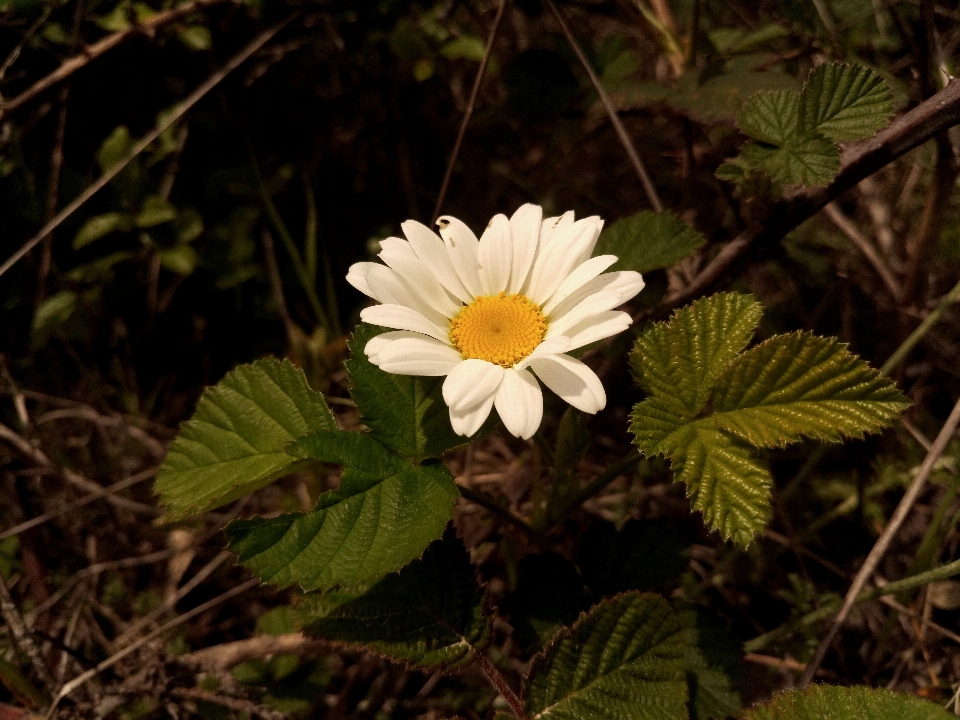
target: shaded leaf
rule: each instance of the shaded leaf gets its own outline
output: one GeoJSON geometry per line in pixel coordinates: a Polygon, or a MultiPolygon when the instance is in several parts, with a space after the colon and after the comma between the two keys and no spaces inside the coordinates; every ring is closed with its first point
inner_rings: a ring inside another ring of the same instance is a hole
{"type": "Polygon", "coordinates": [[[416,465],[392,453],[368,434],[324,430],[304,436],[286,448],[296,458],[340,464],[344,469],[339,487],[320,496],[315,511],[235,521],[226,527],[231,550],[238,553],[240,562],[265,581],[279,586],[298,584],[306,590],[331,588],[339,584],[350,585],[396,571],[423,552],[424,548],[440,535],[451,516],[458,493],[451,473],[440,463],[416,465]]]}
{"type": "Polygon", "coordinates": [[[455,434],[450,424],[449,411],[442,397],[442,378],[409,376],[387,373],[371,363],[362,350],[370,339],[387,330],[366,324],[359,324],[350,341],[351,358],[345,363],[352,384],[351,394],[361,413],[361,418],[378,440],[402,455],[419,461],[429,457],[438,457],[451,448],[465,444],[468,440],[455,434]]]}
{"type": "Polygon", "coordinates": [[[39,340],[47,336],[71,317],[77,307],[79,296],[71,290],[63,290],[45,299],[37,309],[34,315],[31,327],[32,338],[35,343],[39,340]]]}
{"type": "Polygon", "coordinates": [[[183,424],[162,465],[154,487],[171,518],[176,519],[220,506],[258,489],[308,463],[283,451],[285,446],[298,437],[312,431],[336,429],[336,423],[322,396],[309,387],[303,373],[288,361],[267,358],[236,368],[215,386],[205,391],[192,418],[183,424]]]}
{"type": "Polygon", "coordinates": [[[806,134],[790,138],[780,147],[750,143],[742,148],[741,159],[754,168],[763,170],[775,180],[790,185],[827,186],[840,170],[840,152],[834,143],[816,134],[806,134]]]}
{"type": "Polygon", "coordinates": [[[884,79],[875,71],[867,67],[826,62],[812,71],[801,93],[799,111],[803,127],[838,142],[868,138],[887,125],[892,111],[892,92],[884,79]]]}
{"type": "Polygon", "coordinates": [[[813,685],[803,690],[790,690],[776,696],[772,702],[751,708],[745,716],[746,720],[889,720],[944,720],[955,717],[939,706],[916,697],[892,692],[885,689],[873,689],[865,687],[842,687],[823,685],[813,685]]]}
{"type": "Polygon", "coordinates": [[[705,242],[704,237],[672,212],[668,211],[661,212],[644,211],[619,220],[603,230],[593,255],[611,254],[618,256],[618,260],[610,270],[632,270],[643,273],[673,265],[692,253],[705,242]]]}
{"type": "Polygon", "coordinates": [[[548,718],[576,720],[685,720],[687,716],[687,689],[684,666],[684,646],[679,621],[667,602],[660,596],[630,592],[600,603],[583,615],[572,627],[563,629],[545,650],[535,657],[525,688],[524,708],[531,718],[548,718]]]}
{"type": "Polygon", "coordinates": [[[131,218],[125,213],[111,212],[89,218],[79,230],[73,240],[72,249],[77,250],[115,231],[126,231],[132,228],[131,218]]]}
{"type": "Polygon", "coordinates": [[[180,275],[190,275],[195,269],[199,260],[199,256],[196,250],[192,246],[185,244],[180,244],[172,247],[163,249],[159,251],[161,265],[165,268],[180,275]]]}
{"type": "Polygon", "coordinates": [[[573,564],[557,553],[545,552],[524,557],[517,565],[517,587],[509,601],[509,617],[514,629],[514,640],[523,648],[542,647],[554,636],[561,626],[573,624],[583,609],[583,581],[573,564]]]}
{"type": "Polygon", "coordinates": [[[596,594],[609,595],[628,590],[654,590],[680,575],[686,567],[685,542],[663,521],[639,521],[634,519],[629,521],[618,531],[611,522],[594,521],[580,539],[577,560],[585,582],[596,594]]]}
{"type": "Polygon", "coordinates": [[[470,661],[473,649],[487,644],[491,622],[486,595],[464,546],[449,527],[442,540],[432,542],[421,558],[373,583],[364,583],[350,588],[308,594],[296,608],[297,618],[306,634],[349,645],[364,647],[421,668],[445,669],[470,661]]]}
{"type": "Polygon", "coordinates": [[[177,211],[175,207],[169,200],[157,195],[150,195],[144,199],[139,212],[134,219],[134,224],[139,228],[149,228],[173,220],[177,217],[177,211]]]}
{"type": "Polygon", "coordinates": [[[782,447],[805,437],[836,442],[846,437],[862,437],[867,432],[875,432],[890,424],[910,405],[892,381],[881,376],[834,338],[819,338],[803,331],[773,337],[737,357],[718,380],[714,397],[715,421],[720,428],[745,440],[755,447],[782,447]]]}
{"type": "Polygon", "coordinates": [[[114,129],[110,135],[101,145],[97,153],[97,160],[102,172],[105,172],[121,161],[132,149],[134,142],[127,127],[122,125],[114,129]]]}
{"type": "Polygon", "coordinates": [[[738,688],[741,675],[742,648],[736,638],[703,608],[688,607],[679,609],[678,614],[683,630],[691,720],[724,720],[731,716],[740,716],[741,702],[738,688]]]}
{"type": "Polygon", "coordinates": [[[178,33],[178,39],[191,49],[196,51],[207,50],[212,46],[212,37],[208,28],[202,25],[193,24],[187,26],[178,33]]]}

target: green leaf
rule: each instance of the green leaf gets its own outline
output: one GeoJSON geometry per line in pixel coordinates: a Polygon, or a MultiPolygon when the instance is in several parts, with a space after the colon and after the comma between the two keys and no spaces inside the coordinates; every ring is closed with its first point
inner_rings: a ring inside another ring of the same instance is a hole
{"type": "Polygon", "coordinates": [[[644,211],[619,220],[603,230],[597,244],[594,255],[612,254],[618,256],[618,261],[612,266],[611,270],[632,270],[643,273],[673,265],[692,253],[705,242],[704,237],[673,213],[669,211],[659,212],[644,211]]]}
{"type": "Polygon", "coordinates": [[[695,418],[706,404],[716,378],[726,366],[749,342],[762,316],[762,307],[751,296],[737,293],[721,293],[697,301],[675,312],[669,321],[649,325],[637,340],[630,357],[631,367],[638,382],[654,401],[658,413],[671,413],[682,418],[695,418]]]}
{"type": "Polygon", "coordinates": [[[97,160],[102,172],[105,172],[121,161],[130,151],[134,144],[128,128],[122,125],[114,129],[100,147],[97,154],[97,160]]]}
{"type": "Polygon", "coordinates": [[[840,170],[840,152],[834,143],[816,134],[807,134],[789,138],[784,145],[778,147],[753,143],[747,144],[742,150],[740,158],[752,167],[763,170],[775,180],[790,185],[827,186],[840,170]]]}
{"type": "Polygon", "coordinates": [[[630,592],[600,603],[569,628],[564,628],[544,651],[535,657],[525,688],[525,710],[532,719],[607,720],[686,720],[688,695],[684,664],[684,645],[679,621],[667,602],[660,596],[630,592]]]}
{"type": "Polygon", "coordinates": [[[561,417],[557,433],[554,455],[554,474],[559,474],[575,472],[578,465],[588,448],[591,438],[590,432],[586,425],[582,412],[569,406],[561,417]]]}
{"type": "Polygon", "coordinates": [[[72,249],[77,250],[115,231],[126,231],[132,228],[131,217],[125,213],[114,212],[94,216],[88,219],[75,236],[72,245],[72,249]]]}
{"type": "Polygon", "coordinates": [[[448,450],[466,443],[466,439],[455,434],[449,422],[449,411],[442,397],[442,378],[408,376],[386,373],[369,361],[362,350],[368,341],[386,329],[360,323],[350,341],[351,358],[345,363],[349,378],[353,384],[351,394],[361,413],[361,420],[371,429],[371,434],[381,442],[397,452],[416,461],[431,457],[438,457],[448,450]]]}
{"type": "Polygon", "coordinates": [[[306,634],[355,647],[364,647],[419,668],[447,669],[472,660],[472,651],[485,645],[489,639],[492,620],[485,591],[462,543],[451,528],[446,531],[442,540],[434,541],[420,558],[378,581],[326,592],[307,594],[297,608],[297,618],[306,634]]]}
{"type": "Polygon", "coordinates": [[[212,44],[212,39],[211,34],[208,28],[202,25],[193,24],[186,26],[183,30],[178,33],[178,39],[191,49],[196,51],[209,50],[212,44]]]}
{"type": "Polygon", "coordinates": [[[873,689],[865,687],[840,687],[824,685],[814,685],[802,690],[790,690],[776,696],[772,702],[751,708],[745,716],[746,720],[892,720],[945,720],[956,717],[937,705],[913,696],[896,693],[883,689],[873,689]]]}
{"type": "Polygon", "coordinates": [[[458,493],[451,473],[440,463],[415,465],[389,451],[369,434],[323,430],[305,436],[286,448],[296,458],[342,464],[344,469],[339,488],[323,494],[312,512],[236,521],[226,527],[231,549],[239,554],[239,562],[253,571],[265,582],[283,586],[296,583],[306,590],[327,589],[339,584],[347,586],[396,571],[421,554],[424,548],[441,534],[452,513],[458,493]]]}
{"type": "Polygon", "coordinates": [[[738,356],[718,379],[714,397],[715,421],[719,427],[757,447],[781,447],[806,437],[837,443],[845,437],[863,437],[864,433],[878,431],[897,418],[910,404],[890,380],[881,376],[834,338],[818,338],[804,331],[774,337],[738,356]]]}
{"type": "Polygon", "coordinates": [[[800,117],[803,127],[838,142],[868,138],[887,125],[892,112],[892,92],[883,78],[875,71],[867,67],[828,62],[819,66],[812,71],[801,92],[799,108],[800,117]]]}
{"type": "Polygon", "coordinates": [[[205,391],[192,418],[185,423],[171,445],[154,485],[171,518],[177,519],[217,507],[258,489],[308,463],[284,451],[285,445],[311,431],[336,429],[336,423],[322,396],[309,387],[303,373],[288,361],[268,358],[237,367],[215,386],[205,391]]]}
{"type": "Polygon", "coordinates": [[[192,274],[196,267],[199,260],[199,256],[197,252],[191,245],[184,244],[180,244],[172,247],[163,249],[159,252],[161,265],[165,268],[177,274],[186,276],[192,274]]]}
{"type": "Polygon", "coordinates": [[[449,59],[464,59],[478,62],[482,60],[485,50],[485,44],[483,40],[475,35],[467,34],[456,38],[446,43],[440,50],[441,55],[449,59]]]}
{"type": "Polygon", "coordinates": [[[770,499],[772,480],[767,464],[744,442],[728,435],[719,429],[713,418],[706,418],[684,426],[672,434],[661,443],[662,451],[670,458],[676,481],[685,482],[687,495],[694,509],[702,512],[705,522],[710,529],[719,531],[725,540],[731,540],[743,547],[748,546],[754,536],[766,526],[771,516],[770,499]]]}
{"type": "Polygon", "coordinates": [[[801,93],[789,90],[772,92],[760,92],[750,98],[737,117],[737,122],[742,131],[749,136],[764,143],[775,145],[783,145],[798,134],[798,109],[801,93]]]}
{"type": "Polygon", "coordinates": [[[36,310],[31,327],[31,334],[34,340],[47,336],[58,327],[67,321],[77,308],[79,297],[74,291],[63,290],[45,299],[36,310]]]}
{"type": "Polygon", "coordinates": [[[176,208],[169,200],[157,195],[152,195],[145,198],[142,204],[139,212],[134,219],[134,223],[139,229],[148,228],[174,220],[177,216],[177,212],[176,208]]]}
{"type": "Polygon", "coordinates": [[[741,715],[741,702],[738,687],[741,674],[742,649],[740,644],[728,630],[702,608],[689,607],[677,610],[683,628],[691,720],[723,720],[728,717],[741,715]]]}

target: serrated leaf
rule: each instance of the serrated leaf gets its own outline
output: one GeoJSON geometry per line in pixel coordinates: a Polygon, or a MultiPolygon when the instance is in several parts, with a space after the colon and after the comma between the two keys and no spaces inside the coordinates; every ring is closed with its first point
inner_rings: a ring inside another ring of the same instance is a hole
{"type": "Polygon", "coordinates": [[[442,378],[409,376],[387,373],[371,363],[362,350],[370,339],[386,329],[360,323],[350,341],[351,358],[344,363],[353,385],[350,392],[361,413],[361,418],[378,440],[402,455],[418,461],[430,457],[438,457],[449,449],[465,444],[466,440],[454,433],[449,420],[449,411],[442,397],[442,378]]]}
{"type": "Polygon", "coordinates": [[[441,535],[459,494],[450,471],[440,463],[415,465],[389,451],[369,434],[337,431],[321,431],[304,436],[286,448],[296,458],[340,464],[344,469],[339,488],[321,495],[314,511],[235,521],[226,527],[231,549],[239,554],[239,561],[266,582],[281,586],[298,584],[305,590],[328,589],[340,584],[347,586],[397,571],[422,553],[425,546],[441,535]]]}
{"type": "Polygon", "coordinates": [[[262,487],[306,463],[284,451],[285,446],[298,437],[312,431],[336,429],[336,423],[322,396],[309,387],[303,373],[288,361],[270,358],[237,367],[215,386],[205,391],[192,418],[183,424],[162,465],[154,487],[171,518],[176,519],[220,506],[262,487]]]}
{"type": "Polygon", "coordinates": [[[892,720],[946,720],[956,717],[937,705],[913,696],[895,693],[885,689],[873,689],[865,687],[842,687],[823,685],[814,685],[802,690],[790,690],[776,696],[772,702],[751,708],[745,716],[746,720],[892,720]]]}
{"type": "Polygon", "coordinates": [[[688,607],[677,610],[683,630],[689,697],[690,720],[724,720],[729,717],[739,716],[741,709],[740,693],[738,689],[742,651],[740,644],[728,630],[701,608],[688,607]]]}
{"type": "Polygon", "coordinates": [[[792,90],[781,90],[772,92],[761,92],[756,94],[747,101],[737,118],[738,125],[745,134],[764,143],[775,145],[782,145],[798,134],[798,110],[801,94],[792,90]]]}
{"type": "Polygon", "coordinates": [[[705,242],[705,238],[672,212],[668,211],[661,212],[644,211],[619,220],[603,230],[593,255],[611,254],[618,256],[618,261],[612,266],[611,270],[632,270],[643,273],[673,265],[692,253],[705,242]]]}
{"type": "Polygon", "coordinates": [[[686,425],[663,441],[664,452],[669,457],[676,481],[685,482],[687,495],[692,502],[693,508],[702,512],[705,522],[710,529],[719,531],[725,540],[730,540],[745,548],[757,533],[763,530],[771,516],[770,499],[772,480],[767,464],[744,442],[721,431],[711,417],[686,425]]]}
{"type": "Polygon", "coordinates": [[[442,540],[434,541],[420,558],[375,583],[364,583],[350,588],[308,594],[296,608],[297,619],[306,634],[349,645],[368,648],[419,668],[447,669],[472,660],[472,650],[486,645],[491,625],[487,597],[463,544],[452,529],[447,529],[442,540]]]}
{"type": "Polygon", "coordinates": [[[740,159],[752,167],[763,170],[775,180],[788,185],[826,186],[836,177],[840,168],[840,151],[832,141],[815,134],[807,134],[791,137],[780,147],[749,142],[741,151],[740,159]]]}
{"type": "Polygon", "coordinates": [[[738,356],[718,379],[714,397],[715,419],[718,427],[745,440],[755,447],[782,447],[805,437],[836,442],[846,437],[863,437],[864,433],[878,431],[900,415],[910,404],[890,380],[881,376],[834,338],[821,338],[805,332],[797,332],[773,337],[738,356]]]}
{"type": "Polygon", "coordinates": [[[701,299],[675,312],[668,322],[650,324],[637,340],[630,357],[631,367],[639,384],[652,398],[660,411],[684,418],[693,418],[699,414],[708,400],[715,378],[750,340],[762,315],[762,308],[751,296],[737,293],[722,293],[701,299]]]}
{"type": "Polygon", "coordinates": [[[799,108],[801,123],[806,130],[816,132],[834,141],[840,142],[870,137],[886,125],[892,112],[892,92],[884,79],[872,69],[866,67],[836,63],[828,63],[819,66],[812,71],[801,92],[799,108]]]}
{"type": "Polygon", "coordinates": [[[562,629],[548,647],[534,658],[529,678],[525,683],[525,710],[531,719],[547,718],[555,720],[681,720],[687,719],[687,693],[682,632],[676,615],[664,599],[655,595],[630,592],[600,603],[583,615],[572,627],[562,629]]]}

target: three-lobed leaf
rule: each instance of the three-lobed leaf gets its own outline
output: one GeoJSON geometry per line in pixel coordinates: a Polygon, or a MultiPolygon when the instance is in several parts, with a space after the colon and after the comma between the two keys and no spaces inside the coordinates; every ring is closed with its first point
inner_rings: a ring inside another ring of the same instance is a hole
{"type": "Polygon", "coordinates": [[[531,719],[570,720],[686,720],[688,699],[682,630],[678,618],[667,602],[660,596],[630,592],[600,603],[586,613],[571,627],[562,629],[553,641],[535,657],[525,688],[524,710],[531,719]]]}
{"type": "Polygon", "coordinates": [[[238,553],[240,563],[258,575],[263,581],[282,586],[298,583],[305,590],[324,589],[366,581],[398,570],[421,554],[426,546],[441,535],[459,495],[452,476],[444,465],[434,462],[417,465],[394,454],[367,433],[321,431],[305,436],[286,448],[292,456],[311,462],[321,461],[343,465],[340,487],[321,495],[315,511],[235,521],[226,527],[231,550],[238,553]]]}
{"type": "Polygon", "coordinates": [[[622,218],[603,230],[598,240],[594,255],[612,254],[618,256],[618,261],[612,266],[611,270],[632,270],[643,273],[673,265],[697,250],[705,242],[705,238],[675,214],[669,211],[658,212],[642,211],[634,215],[622,218]]]}
{"type": "Polygon", "coordinates": [[[171,518],[176,519],[215,508],[260,488],[308,463],[287,453],[284,448],[295,439],[310,432],[336,429],[336,423],[322,396],[310,388],[303,374],[288,361],[270,358],[237,367],[215,386],[204,391],[192,418],[183,424],[162,465],[154,487],[171,518]]]}
{"type": "Polygon", "coordinates": [[[790,690],[776,696],[770,703],[756,706],[750,709],[745,716],[746,720],[889,720],[944,720],[955,717],[938,705],[916,697],[897,693],[884,689],[873,689],[865,687],[842,687],[822,685],[814,685],[802,690],[790,690]]]}
{"type": "Polygon", "coordinates": [[[375,582],[305,596],[296,611],[297,619],[306,634],[356,647],[364,647],[419,668],[447,669],[470,661],[473,651],[484,646],[489,638],[492,619],[489,610],[487,597],[465,548],[452,529],[448,528],[442,539],[432,542],[421,558],[375,582]]]}
{"type": "Polygon", "coordinates": [[[455,434],[450,424],[448,409],[442,398],[442,378],[409,376],[384,372],[369,361],[363,351],[367,341],[387,330],[360,323],[350,341],[351,357],[345,363],[349,377],[352,381],[351,395],[360,410],[363,422],[370,428],[371,434],[384,444],[402,455],[417,460],[440,456],[447,450],[465,443],[465,439],[455,434]]]}

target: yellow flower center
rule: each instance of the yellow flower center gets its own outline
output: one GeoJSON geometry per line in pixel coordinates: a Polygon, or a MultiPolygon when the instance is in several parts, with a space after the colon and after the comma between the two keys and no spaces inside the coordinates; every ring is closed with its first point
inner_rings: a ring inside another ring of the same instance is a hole
{"type": "Polygon", "coordinates": [[[509,368],[529,355],[542,341],[547,328],[546,322],[537,305],[521,294],[507,295],[501,292],[498,296],[479,296],[451,321],[450,337],[453,344],[465,359],[477,358],[509,368]]]}

